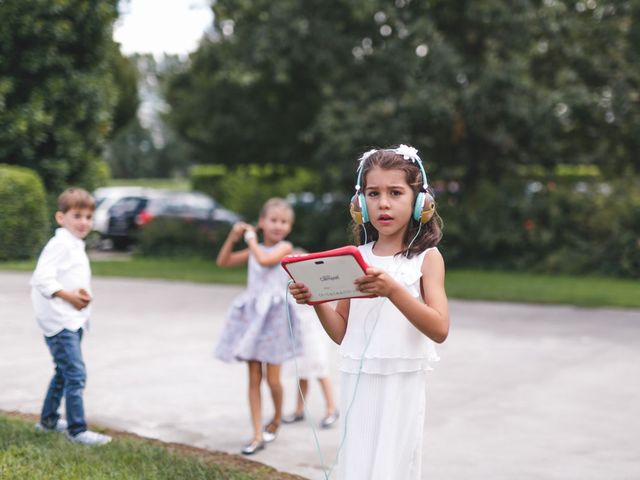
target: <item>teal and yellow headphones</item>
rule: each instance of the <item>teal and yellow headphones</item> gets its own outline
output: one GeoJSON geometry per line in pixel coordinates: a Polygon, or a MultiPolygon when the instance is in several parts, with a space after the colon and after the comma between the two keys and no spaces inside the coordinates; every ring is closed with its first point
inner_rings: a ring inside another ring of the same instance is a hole
{"type": "MultiPolygon", "coordinates": [[[[405,145],[400,145],[398,148],[386,150],[402,156],[405,160],[413,162],[417,164],[421,172],[423,184],[420,191],[416,196],[412,218],[419,223],[424,224],[428,222],[433,216],[435,212],[435,202],[428,190],[428,179],[421,160],[415,148],[405,145]]],[[[356,224],[361,225],[368,223],[370,221],[366,204],[366,199],[365,195],[361,190],[361,182],[365,164],[368,158],[380,150],[370,150],[362,155],[359,160],[360,162],[357,172],[357,178],[355,188],[355,193],[350,202],[350,213],[353,220],[356,224]]]]}

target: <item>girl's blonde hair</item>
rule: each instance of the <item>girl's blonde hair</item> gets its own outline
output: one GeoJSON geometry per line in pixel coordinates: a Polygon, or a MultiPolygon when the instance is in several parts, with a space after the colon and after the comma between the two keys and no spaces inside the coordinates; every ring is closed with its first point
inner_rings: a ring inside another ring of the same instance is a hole
{"type": "MultiPolygon", "coordinates": [[[[374,152],[363,161],[361,179],[361,191],[365,190],[367,179],[367,172],[376,167],[386,170],[400,170],[404,172],[406,181],[414,193],[414,202],[423,185],[422,173],[417,164],[390,150],[382,149],[374,152]]],[[[403,240],[403,250],[397,253],[410,258],[439,243],[442,237],[442,220],[436,210],[432,218],[426,223],[420,227],[420,223],[411,216],[403,240]]],[[[359,245],[364,242],[365,234],[362,228],[366,229],[366,238],[370,241],[376,241],[378,237],[378,232],[369,221],[362,226],[352,222],[352,234],[354,242],[359,245]]],[[[429,193],[434,196],[432,189],[428,187],[429,193]]]]}
{"type": "Polygon", "coordinates": [[[292,207],[284,198],[278,197],[272,197],[265,202],[262,207],[260,211],[259,217],[262,218],[266,216],[268,212],[271,208],[282,208],[288,210],[291,216],[291,220],[293,224],[295,217],[294,211],[292,207]]]}

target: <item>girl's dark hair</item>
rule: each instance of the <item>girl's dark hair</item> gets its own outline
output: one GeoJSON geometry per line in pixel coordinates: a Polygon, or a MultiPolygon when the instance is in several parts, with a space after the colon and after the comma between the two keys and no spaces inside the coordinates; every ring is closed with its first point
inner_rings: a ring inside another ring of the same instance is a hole
{"type": "MultiPolygon", "coordinates": [[[[422,173],[418,165],[391,150],[381,149],[367,157],[362,167],[361,180],[361,193],[366,188],[367,174],[372,168],[376,167],[386,170],[400,170],[404,172],[406,181],[413,191],[414,195],[414,202],[423,185],[422,173]]],[[[411,217],[403,241],[404,246],[403,250],[397,253],[410,258],[431,247],[437,246],[442,237],[442,220],[436,210],[432,218],[420,228],[420,223],[411,217]],[[407,247],[420,229],[417,236],[409,248],[407,247]]],[[[362,225],[358,225],[352,222],[352,236],[356,245],[363,245],[365,236],[362,225]]],[[[368,241],[377,241],[379,232],[368,221],[364,226],[366,230],[366,237],[368,241]]],[[[434,196],[433,190],[428,186],[428,193],[434,196]]]]}

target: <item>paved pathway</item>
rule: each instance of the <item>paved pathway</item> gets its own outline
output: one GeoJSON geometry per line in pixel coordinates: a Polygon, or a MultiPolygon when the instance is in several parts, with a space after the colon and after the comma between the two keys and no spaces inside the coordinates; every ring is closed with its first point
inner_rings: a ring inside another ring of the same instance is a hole
{"type": "MultiPolygon", "coordinates": [[[[432,376],[428,393],[423,478],[433,480],[640,479],[640,457],[637,437],[640,433],[640,311],[452,301],[451,305],[452,327],[450,337],[440,350],[442,361],[432,376]]],[[[234,453],[250,438],[244,364],[228,365],[212,359],[212,348],[230,301],[241,290],[236,287],[135,280],[95,278],[95,304],[91,330],[83,347],[89,375],[85,397],[89,421],[146,436],[234,453]]],[[[0,409],[37,413],[53,367],[32,315],[28,292],[28,274],[0,272],[0,409]]],[[[283,427],[279,439],[252,459],[313,479],[324,479],[309,426],[302,423],[283,427]]],[[[332,461],[338,444],[338,430],[318,431],[325,458],[332,461]]],[[[312,385],[309,402],[312,413],[318,418],[323,411],[319,386],[312,385]]],[[[285,378],[286,412],[292,408],[295,393],[293,378],[285,378]]],[[[327,339],[336,391],[339,387],[335,350],[327,339]]],[[[271,412],[265,401],[265,418],[271,412]]]]}

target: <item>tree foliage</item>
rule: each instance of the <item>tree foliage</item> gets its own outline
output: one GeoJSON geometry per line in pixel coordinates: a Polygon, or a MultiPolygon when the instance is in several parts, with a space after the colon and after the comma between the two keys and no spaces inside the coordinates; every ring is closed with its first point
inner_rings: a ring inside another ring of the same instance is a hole
{"type": "Polygon", "coordinates": [[[111,54],[108,60],[111,66],[113,79],[118,93],[113,115],[113,124],[111,133],[112,138],[117,132],[126,127],[135,119],[140,103],[138,91],[138,71],[134,62],[129,58],[123,55],[120,50],[118,45],[114,44],[111,50],[111,54]]]}
{"type": "MultiPolygon", "coordinates": [[[[5,0],[0,3],[0,17],[2,21],[0,32],[0,162],[25,166],[36,170],[43,179],[48,192],[58,192],[71,183],[93,188],[102,149],[112,127],[113,113],[119,94],[111,69],[117,59],[116,46],[112,39],[112,25],[117,16],[117,0],[57,0],[53,1],[29,0],[5,0]]],[[[129,113],[118,113],[118,122],[125,122],[129,113]]]]}
{"type": "Polygon", "coordinates": [[[638,58],[640,8],[632,1],[588,0],[517,0],[511,3],[497,0],[363,1],[333,0],[215,1],[214,35],[191,56],[189,69],[173,77],[167,97],[172,108],[169,118],[183,136],[196,148],[198,161],[233,165],[255,163],[305,164],[315,166],[325,178],[341,179],[351,184],[356,154],[370,147],[407,142],[418,146],[433,175],[456,176],[473,185],[480,178],[497,178],[514,173],[520,165],[540,165],[549,169],[559,164],[592,164],[613,175],[640,170],[638,152],[640,133],[640,65],[638,58]]]}
{"type": "MultiPolygon", "coordinates": [[[[130,57],[123,57],[127,82],[134,78],[134,84],[127,101],[125,96],[120,102],[131,118],[111,138],[105,150],[105,157],[114,178],[138,178],[149,177],[164,178],[178,175],[186,176],[193,161],[190,146],[165,122],[163,113],[166,109],[166,104],[163,99],[165,77],[171,73],[183,69],[183,63],[176,55],[166,55],[158,61],[150,54],[135,54],[130,57]],[[142,101],[138,102],[138,95],[142,101]]],[[[120,109],[116,107],[116,124],[120,109]]]]}

